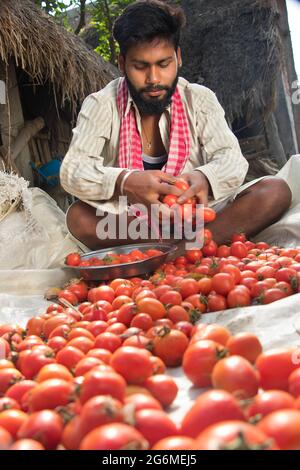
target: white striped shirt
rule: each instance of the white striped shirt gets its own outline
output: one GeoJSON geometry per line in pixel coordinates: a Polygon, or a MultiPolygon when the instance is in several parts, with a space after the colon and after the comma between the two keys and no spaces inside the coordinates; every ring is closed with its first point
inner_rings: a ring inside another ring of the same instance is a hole
{"type": "MultiPolygon", "coordinates": [[[[119,175],[124,169],[118,167],[119,134],[121,122],[117,106],[117,90],[119,78],[108,84],[105,88],[88,96],[83,103],[76,126],[73,130],[73,137],[68,151],[62,163],[60,174],[61,183],[65,190],[87,203],[104,211],[118,213],[118,201],[114,194],[116,181],[119,175]]],[[[243,182],[248,169],[248,163],[241,153],[238,141],[229,128],[224,116],[224,111],[213,92],[204,86],[190,83],[183,78],[179,78],[178,85],[185,109],[190,129],[191,149],[190,157],[184,168],[183,173],[188,173],[195,169],[201,170],[208,180],[212,190],[213,197],[210,202],[215,203],[224,200],[233,194],[243,182]]],[[[170,106],[161,116],[159,123],[160,134],[165,148],[169,150],[170,124],[170,106]]],[[[141,119],[138,111],[135,106],[138,130],[141,136],[141,119]]],[[[126,112],[128,112],[133,102],[129,94],[126,112]]]]}

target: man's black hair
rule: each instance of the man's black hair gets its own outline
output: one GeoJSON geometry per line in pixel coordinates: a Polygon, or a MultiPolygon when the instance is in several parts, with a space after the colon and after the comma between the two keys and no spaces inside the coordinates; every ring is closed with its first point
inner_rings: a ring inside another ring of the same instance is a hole
{"type": "Polygon", "coordinates": [[[128,6],[114,23],[113,34],[120,47],[121,54],[125,57],[129,48],[139,43],[150,42],[157,38],[161,38],[171,41],[174,45],[175,50],[177,51],[179,44],[181,28],[185,25],[185,14],[181,8],[158,0],[140,0],[128,6]]]}

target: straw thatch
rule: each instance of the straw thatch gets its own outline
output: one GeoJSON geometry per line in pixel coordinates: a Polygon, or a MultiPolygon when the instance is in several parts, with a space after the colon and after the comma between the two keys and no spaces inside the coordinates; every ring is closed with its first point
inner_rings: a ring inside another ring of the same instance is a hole
{"type": "Polygon", "coordinates": [[[181,0],[187,16],[187,27],[184,32],[182,45],[184,61],[182,75],[191,81],[204,84],[216,92],[219,99],[226,111],[227,118],[231,122],[237,117],[247,114],[248,118],[257,111],[269,112],[275,101],[275,94],[276,81],[280,67],[280,42],[277,23],[278,15],[272,0],[245,0],[241,1],[225,0],[181,0]]]}
{"type": "Polygon", "coordinates": [[[11,58],[14,58],[16,65],[23,69],[31,78],[32,82],[40,85],[51,84],[56,97],[62,107],[66,101],[69,101],[73,110],[89,94],[100,89],[119,74],[112,65],[107,63],[97,54],[89,50],[81,39],[65,30],[63,27],[59,26],[53,18],[45,13],[30,0],[0,0],[0,58],[7,64],[11,58]]]}

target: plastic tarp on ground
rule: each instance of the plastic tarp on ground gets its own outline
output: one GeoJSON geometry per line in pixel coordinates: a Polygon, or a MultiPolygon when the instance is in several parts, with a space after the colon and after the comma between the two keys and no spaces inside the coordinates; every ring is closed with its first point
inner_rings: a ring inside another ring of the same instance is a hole
{"type": "MultiPolygon", "coordinates": [[[[300,294],[297,294],[265,306],[256,306],[227,310],[223,312],[204,314],[201,321],[208,323],[216,322],[229,328],[232,333],[247,331],[257,334],[265,349],[281,346],[300,346],[300,294]]],[[[18,323],[24,325],[27,319],[44,311],[47,303],[43,298],[43,294],[48,287],[60,286],[71,276],[68,270],[58,269],[26,270],[0,270],[0,323],[18,323]]],[[[281,220],[269,227],[256,237],[256,241],[264,241],[278,246],[293,247],[300,246],[300,155],[292,157],[278,175],[286,179],[291,188],[293,195],[291,207],[281,220]]],[[[170,411],[174,419],[178,422],[190,406],[192,401],[203,391],[198,389],[194,389],[183,374],[181,368],[167,371],[175,378],[179,387],[179,394],[170,411]]]]}

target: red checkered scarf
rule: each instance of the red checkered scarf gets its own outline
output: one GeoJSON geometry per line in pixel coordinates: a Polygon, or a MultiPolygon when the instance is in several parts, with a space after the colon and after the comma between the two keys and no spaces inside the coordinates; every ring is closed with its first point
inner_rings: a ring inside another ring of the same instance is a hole
{"type": "MultiPolygon", "coordinates": [[[[142,153],[142,145],[141,138],[138,131],[134,108],[130,109],[126,116],[125,115],[128,99],[128,88],[125,78],[122,78],[119,83],[117,97],[117,103],[121,118],[121,124],[119,150],[119,167],[123,168],[143,170],[142,153]]],[[[172,97],[171,113],[170,145],[167,163],[161,170],[174,176],[180,175],[190,155],[190,138],[187,118],[178,88],[177,87],[172,97]]]]}

